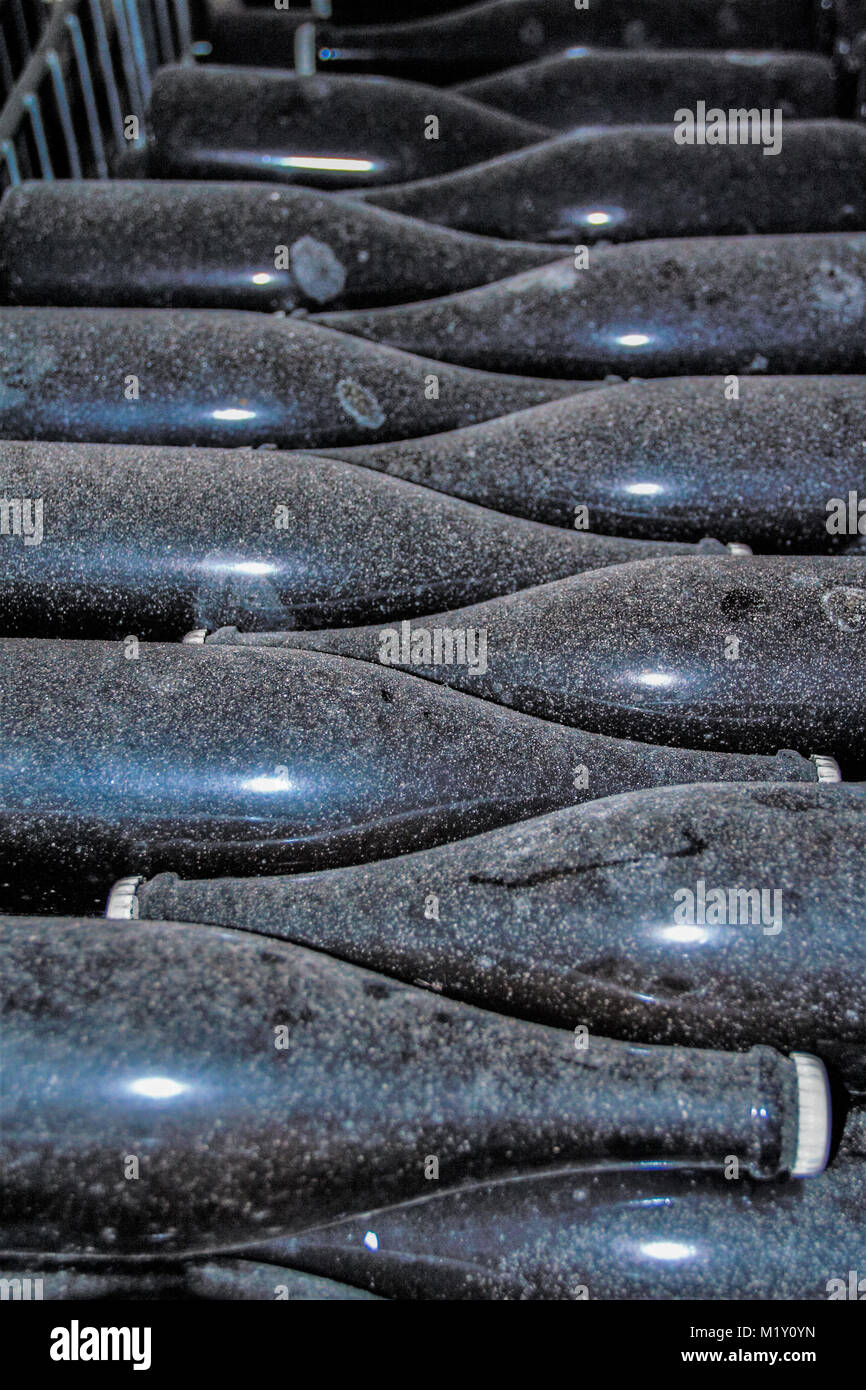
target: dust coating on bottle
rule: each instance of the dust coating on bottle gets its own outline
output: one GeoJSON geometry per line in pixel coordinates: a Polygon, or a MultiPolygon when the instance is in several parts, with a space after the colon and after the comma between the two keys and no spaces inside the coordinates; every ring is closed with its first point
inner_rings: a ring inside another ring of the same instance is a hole
{"type": "Polygon", "coordinates": [[[465,425],[578,391],[582,385],[474,372],[378,347],[299,319],[228,310],[37,308],[0,308],[0,438],[234,447],[268,445],[303,448],[399,438],[428,430],[465,425]],[[338,383],[352,380],[379,405],[373,414],[356,410],[338,383]]]}
{"type": "Polygon", "coordinates": [[[866,380],[861,376],[745,376],[731,375],[638,380],[621,383],[616,389],[577,395],[465,429],[381,446],[360,445],[338,456],[489,507],[559,526],[644,538],[697,541],[706,535],[749,543],[755,550],[818,553],[861,544],[866,530],[866,491],[862,484],[862,441],[866,436],[866,380]],[[859,488],[854,518],[833,526],[833,499],[847,500],[859,488]]]}
{"type": "Polygon", "coordinates": [[[502,371],[544,372],[553,377],[649,376],[860,372],[866,359],[866,234],[669,238],[589,250],[587,267],[569,258],[494,284],[417,305],[320,315],[315,322],[410,351],[437,351],[466,366],[484,364],[502,371]]]}
{"type": "Polygon", "coordinates": [[[740,556],[709,553],[650,559],[590,572],[475,605],[402,622],[306,633],[243,634],[231,629],[212,635],[209,641],[325,651],[387,667],[395,667],[537,717],[647,742],[765,753],[785,745],[832,756],[856,767],[866,762],[866,556],[740,556]],[[468,659],[470,639],[474,650],[483,644],[483,661],[468,659]]]}
{"type": "Polygon", "coordinates": [[[370,1205],[410,1199],[428,1191],[430,1160],[448,1186],[581,1160],[670,1161],[722,1169],[732,1155],[749,1174],[768,1179],[791,1171],[810,1112],[794,1061],[765,1046],[741,1053],[639,1047],[594,1036],[580,1049],[571,1033],[494,1015],[280,941],[204,926],[105,921],[11,919],[0,927],[8,1001],[2,1031],[8,1079],[3,1098],[4,1250],[113,1254],[203,1252],[276,1237],[370,1205]]]}
{"type": "MultiPolygon", "coordinates": [[[[0,632],[4,635],[120,638],[133,631],[141,639],[176,640],[192,629],[208,631],[233,623],[247,630],[316,627],[413,615],[635,558],[692,552],[693,545],[623,539],[552,528],[491,511],[351,463],[283,451],[0,441],[0,466],[6,495],[38,503],[42,520],[39,536],[12,533],[0,537],[0,632]]],[[[360,395],[357,409],[371,408],[360,395]]]]}
{"type": "Polygon", "coordinates": [[[859,1089],[866,1087],[866,962],[861,924],[866,904],[866,784],[786,785],[666,786],[593,801],[458,842],[380,862],[299,876],[186,880],[170,872],[134,885],[134,911],[144,919],[191,921],[241,928],[291,940],[492,1010],[562,1027],[581,1023],[606,1035],[638,1042],[739,1049],[757,1042],[818,1053],[859,1089]]]}
{"type": "Polygon", "coordinates": [[[426,847],[579,802],[638,787],[697,781],[818,781],[815,765],[792,751],[766,757],[665,747],[619,740],[541,721],[405,674],[322,653],[141,642],[133,635],[120,642],[0,639],[0,736],[6,755],[0,775],[0,847],[6,866],[0,893],[2,910],[102,911],[111,884],[122,876],[170,869],[187,874],[277,873],[363,862],[426,847]]]}
{"type": "MultiPolygon", "coordinates": [[[[677,113],[685,111],[704,128],[687,103],[674,99],[664,124],[580,129],[467,169],[436,176],[430,170],[413,183],[357,192],[357,197],[378,206],[466,231],[484,231],[505,238],[575,245],[660,238],[857,231],[866,228],[866,194],[862,180],[866,131],[851,120],[786,121],[779,107],[766,112],[758,132],[715,145],[677,141],[677,113]]],[[[695,109],[707,113],[706,100],[695,109]]]]}
{"type": "Polygon", "coordinates": [[[24,183],[7,191],[0,205],[0,236],[3,246],[0,295],[7,302],[21,304],[283,310],[349,307],[424,299],[498,279],[557,258],[558,249],[466,235],[308,189],[263,184],[116,179],[24,183]],[[53,254],[48,258],[38,250],[44,237],[50,238],[53,254]],[[129,255],[130,239],[135,241],[135,257],[129,255]]]}

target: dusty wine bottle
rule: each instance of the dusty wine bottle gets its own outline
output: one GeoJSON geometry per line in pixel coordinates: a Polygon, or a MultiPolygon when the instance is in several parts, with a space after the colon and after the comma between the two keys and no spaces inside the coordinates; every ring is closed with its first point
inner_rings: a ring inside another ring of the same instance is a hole
{"type": "MultiPolygon", "coordinates": [[[[317,12],[326,15],[326,6],[332,18],[342,23],[388,23],[405,20],[406,16],[420,17],[465,8],[466,0],[319,0],[317,12]]],[[[263,6],[271,7],[271,0],[243,0],[244,4],[254,7],[263,6]]]]}
{"type": "Polygon", "coordinates": [[[835,557],[706,555],[644,560],[591,572],[464,608],[400,623],[303,633],[241,634],[232,628],[213,635],[212,642],[257,643],[317,650],[407,671],[536,716],[622,737],[663,743],[765,753],[781,746],[816,747],[837,758],[866,760],[866,555],[835,557]],[[460,659],[459,638],[484,633],[484,669],[460,659]]]}
{"type": "Polygon", "coordinates": [[[630,51],[579,47],[557,56],[514,67],[461,85],[454,90],[513,115],[566,131],[573,127],[671,122],[677,109],[695,109],[701,100],[707,110],[728,108],[780,111],[784,120],[835,116],[837,112],[836,80],[832,60],[819,54],[771,52],[630,51]]]}
{"type": "Polygon", "coordinates": [[[303,77],[293,73],[229,67],[185,65],[161,67],[154,76],[148,114],[148,168],[165,179],[256,178],[336,190],[400,183],[451,171],[548,138],[550,128],[528,123],[461,95],[390,78],[354,76],[303,77]]]}
{"type": "Polygon", "coordinates": [[[866,188],[862,174],[866,153],[866,127],[845,120],[767,121],[744,142],[725,136],[729,143],[705,144],[708,116],[703,104],[696,114],[683,107],[672,109],[667,124],[580,130],[466,169],[438,176],[425,174],[415,182],[357,194],[359,200],[453,228],[514,239],[585,246],[599,240],[623,242],[649,238],[859,230],[866,227],[866,188]]]}
{"type": "Polygon", "coordinates": [[[866,1179],[863,1110],[849,1111],[832,1167],[808,1181],[755,1182],[741,1173],[734,1179],[662,1165],[622,1168],[584,1164],[459,1188],[240,1249],[231,1255],[156,1261],[139,1258],[42,1256],[43,1269],[34,1274],[32,1257],[6,1255],[10,1297],[57,1299],[105,1297],[275,1299],[374,1297],[369,1288],[400,1298],[522,1299],[689,1298],[856,1299],[864,1254],[866,1179]],[[339,1270],[353,1285],[284,1267],[290,1257],[308,1269],[339,1270]]]}
{"type": "Polygon", "coordinates": [[[472,423],[580,390],[581,385],[471,372],[370,345],[303,320],[236,311],[195,310],[3,308],[0,317],[0,438],[226,446],[274,444],[291,449],[391,439],[472,423]]]}
{"type": "Polygon", "coordinates": [[[2,1246],[27,1252],[184,1253],[273,1238],[339,1215],[416,1197],[429,1188],[431,1168],[450,1187],[499,1175],[593,1159],[731,1165],[760,1178],[814,1176],[827,1164],[831,1122],[829,1086],[822,1064],[808,1053],[785,1056],[764,1045],[743,1053],[640,1047],[591,1036],[579,1047],[573,1034],[491,1014],[289,944],[206,926],[24,918],[0,923],[4,989],[0,1190],[3,1196],[2,1246]],[[128,1180],[132,1159],[140,1180],[128,1180]]]}
{"type": "MultiPolygon", "coordinates": [[[[318,17],[328,17],[347,23],[388,23],[405,18],[407,14],[414,16],[423,16],[466,7],[466,0],[316,0],[311,10],[307,7],[309,14],[314,14],[318,17]]],[[[239,0],[242,4],[252,9],[272,7],[272,0],[239,0]]]]}
{"type": "MultiPolygon", "coordinates": [[[[692,551],[693,545],[630,540],[547,527],[483,509],[354,464],[270,450],[202,450],[124,445],[0,442],[0,474],[10,516],[0,535],[0,635],[119,638],[131,632],[150,639],[178,640],[190,630],[236,624],[242,628],[323,627],[419,614],[446,603],[461,604],[625,560],[692,551]]],[[[699,549],[724,551],[720,543],[706,540],[699,549]]]]}
{"type": "Polygon", "coordinates": [[[661,240],[590,250],[585,269],[577,257],[535,269],[498,283],[418,305],[321,315],[319,323],[416,352],[438,351],[451,361],[503,371],[540,372],[554,376],[603,377],[609,374],[656,376],[726,372],[730,374],[861,371],[866,351],[866,234],[816,234],[808,236],[708,237],[661,240]]]}
{"type": "Polygon", "coordinates": [[[132,1300],[163,1301],[325,1301],[376,1300],[378,1296],[363,1289],[277,1265],[244,1258],[189,1261],[158,1264],[99,1260],[77,1265],[67,1259],[34,1271],[32,1258],[23,1264],[0,1269],[0,1287],[9,1287],[11,1299],[55,1301],[132,1300]]]}
{"type": "Polygon", "coordinates": [[[705,534],[745,543],[757,550],[819,553],[861,544],[866,531],[866,492],[863,488],[863,441],[866,437],[866,379],[862,376],[758,376],[632,380],[612,390],[577,395],[468,428],[382,446],[361,446],[332,452],[345,459],[496,509],[554,525],[652,539],[700,540],[705,534]],[[845,504],[845,517],[837,516],[840,501],[845,504]]]}
{"type": "MultiPolygon", "coordinates": [[[[313,0],[312,6],[307,8],[308,13],[320,18],[333,18],[341,23],[352,24],[360,23],[369,24],[391,23],[405,20],[407,16],[422,17],[467,7],[467,0],[313,0]]],[[[240,0],[243,4],[251,8],[272,7],[272,0],[240,0]]]]}
{"type": "Polygon", "coordinates": [[[283,872],[361,862],[423,848],[596,797],[640,787],[698,781],[817,781],[818,765],[793,752],[759,757],[630,743],[545,722],[399,672],[319,653],[183,644],[148,644],[131,637],[121,642],[0,640],[0,747],[0,910],[102,911],[112,882],[123,875],[173,870],[189,877],[283,872]]]}
{"type": "Polygon", "coordinates": [[[206,35],[215,61],[289,67],[294,63],[312,71],[367,71],[417,77],[426,82],[450,83],[584,45],[635,48],[669,46],[735,50],[776,48],[802,50],[829,45],[833,14],[807,0],[678,0],[674,17],[669,0],[595,0],[580,12],[570,3],[552,5],[549,0],[491,0],[458,11],[399,24],[367,26],[355,24],[312,23],[290,13],[244,11],[216,0],[206,35]]]}
{"type": "Polygon", "coordinates": [[[863,1269],[866,1258],[866,1164],[862,1160],[834,1166],[807,1183],[755,1184],[742,1175],[736,1182],[703,1172],[578,1167],[438,1193],[262,1246],[261,1258],[295,1260],[303,1267],[353,1282],[392,1298],[554,1300],[823,1300],[863,1297],[849,1272],[863,1269]]]}
{"type": "Polygon", "coordinates": [[[0,203],[0,300],[21,304],[288,310],[297,308],[348,307],[423,299],[494,281],[556,258],[557,249],[474,237],[306,189],[242,183],[134,181],[114,180],[28,181],[8,190],[0,203]],[[50,258],[37,252],[46,237],[53,248],[50,258]],[[129,255],[129,238],[135,244],[135,256],[129,255]]]}
{"type": "Polygon", "coordinates": [[[866,1166],[861,1159],[840,1161],[808,1182],[754,1182],[742,1174],[735,1182],[700,1170],[684,1171],[663,1165],[630,1169],[582,1165],[446,1191],[240,1250],[232,1257],[188,1259],[160,1265],[137,1259],[53,1263],[33,1277],[33,1259],[4,1271],[14,1291],[16,1278],[46,1299],[130,1297],[202,1299],[414,1298],[595,1300],[604,1299],[847,1299],[861,1295],[858,1271],[866,1259],[866,1166]],[[290,1258],[307,1268],[334,1271],[353,1285],[275,1264],[290,1258]]]}
{"type": "Polygon", "coordinates": [[[107,917],[206,923],[276,936],[504,1014],[570,1029],[580,1025],[628,1041],[739,1050],[759,1042],[817,1053],[858,1089],[866,1088],[866,951],[861,924],[866,912],[866,785],[730,784],[651,788],[584,804],[433,849],[366,865],[284,877],[184,880],[173,874],[119,881],[106,908],[107,917]]]}

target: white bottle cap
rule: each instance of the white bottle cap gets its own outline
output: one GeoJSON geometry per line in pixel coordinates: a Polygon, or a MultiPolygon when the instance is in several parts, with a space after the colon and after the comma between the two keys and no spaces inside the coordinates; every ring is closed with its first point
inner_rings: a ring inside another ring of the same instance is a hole
{"type": "Polygon", "coordinates": [[[112,887],[106,905],[105,918],[112,920],[133,920],[139,917],[138,901],[136,895],[138,887],[145,881],[143,876],[130,876],[118,880],[112,887]]]}
{"type": "Polygon", "coordinates": [[[831,1106],[829,1082],[825,1068],[819,1059],[805,1053],[792,1053],[791,1058],[796,1068],[798,1091],[798,1127],[796,1153],[791,1171],[792,1177],[810,1177],[821,1173],[827,1165],[831,1136],[831,1106]]]}
{"type": "Polygon", "coordinates": [[[818,782],[825,783],[838,783],[842,781],[841,769],[837,761],[832,756],[812,754],[810,758],[816,765],[818,782]]]}

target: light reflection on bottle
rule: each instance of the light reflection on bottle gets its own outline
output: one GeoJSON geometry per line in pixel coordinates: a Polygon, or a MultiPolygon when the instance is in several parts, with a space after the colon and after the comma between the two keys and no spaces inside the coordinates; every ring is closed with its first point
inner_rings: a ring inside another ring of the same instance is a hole
{"type": "Polygon", "coordinates": [[[279,573],[281,567],[274,563],[262,560],[241,560],[233,557],[216,554],[202,557],[198,562],[198,568],[213,574],[240,575],[256,577],[266,577],[279,573]]]}
{"type": "Polygon", "coordinates": [[[765,66],[773,61],[775,54],[766,52],[741,52],[731,51],[725,54],[726,61],[735,65],[755,67],[765,66]]]}
{"type": "MultiPolygon", "coordinates": [[[[600,207],[596,205],[571,208],[564,216],[569,226],[604,227],[613,227],[622,223],[626,217],[625,209],[619,206],[600,207]]],[[[572,132],[564,132],[564,137],[569,134],[577,134],[582,133],[582,128],[578,127],[572,132]]]]}
{"type": "Polygon", "coordinates": [[[372,172],[381,166],[374,161],[339,157],[309,156],[286,156],[264,155],[261,162],[275,164],[283,167],[311,171],[362,173],[372,172]]]}
{"type": "Polygon", "coordinates": [[[673,674],[647,670],[641,670],[634,678],[639,684],[647,686],[651,688],[666,688],[675,684],[676,678],[673,674]]]}
{"type": "Polygon", "coordinates": [[[634,496],[654,496],[660,494],[663,490],[662,485],[657,483],[645,482],[640,482],[626,485],[624,490],[628,493],[634,496]]]}
{"type": "Polygon", "coordinates": [[[674,943],[689,944],[703,944],[710,940],[712,933],[703,927],[690,925],[672,925],[658,928],[658,934],[663,940],[674,943]]]}
{"type": "Polygon", "coordinates": [[[652,1259],[668,1262],[679,1261],[689,1258],[697,1253],[695,1246],[681,1242],[667,1241],[649,1241],[640,1243],[641,1252],[652,1259]]]}
{"type": "Polygon", "coordinates": [[[265,775],[243,781],[241,785],[244,790],[262,793],[273,793],[292,790],[295,786],[286,773],[279,773],[275,775],[265,775]]]}
{"type": "Polygon", "coordinates": [[[232,564],[228,567],[233,573],[253,576],[266,576],[277,572],[277,568],[275,565],[260,561],[245,561],[232,564]]]}
{"type": "Polygon", "coordinates": [[[323,62],[336,61],[350,61],[369,60],[376,55],[362,49],[345,49],[324,47],[318,50],[319,60],[323,62]]]}
{"type": "Polygon", "coordinates": [[[158,1076],[149,1076],[139,1078],[129,1084],[129,1090],[135,1094],[150,1099],[171,1099],[187,1091],[190,1087],[185,1083],[180,1083],[170,1078],[158,1076]]]}

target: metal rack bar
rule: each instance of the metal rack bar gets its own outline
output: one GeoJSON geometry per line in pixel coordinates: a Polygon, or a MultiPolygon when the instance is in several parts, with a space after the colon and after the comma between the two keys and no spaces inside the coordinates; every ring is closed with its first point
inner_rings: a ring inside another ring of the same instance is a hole
{"type": "Polygon", "coordinates": [[[81,178],[83,171],[72,118],[72,113],[61,62],[55,50],[49,50],[46,55],[46,60],[51,76],[57,109],[66,148],[71,177],[81,178]]]}
{"type": "MultiPolygon", "coordinates": [[[[28,12],[21,0],[5,0],[0,27],[0,181],[15,183],[33,175],[47,179],[66,176],[108,178],[111,171],[111,151],[120,152],[129,146],[124,127],[127,116],[144,117],[151,92],[151,74],[164,62],[193,62],[189,0],[57,0],[28,12]]],[[[144,144],[141,133],[134,143],[144,144]]]]}
{"type": "Polygon", "coordinates": [[[117,149],[122,148],[123,138],[123,115],[120,104],[119,92],[111,56],[110,45],[101,0],[90,0],[90,8],[100,66],[103,79],[103,88],[108,102],[114,142],[117,149]]]}
{"type": "Polygon", "coordinates": [[[87,51],[78,16],[70,13],[65,20],[69,32],[77,67],[79,84],[81,88],[83,107],[89,135],[91,155],[97,178],[108,179],[109,171],[96,102],[96,98],[87,51]]]}
{"type": "Polygon", "coordinates": [[[41,177],[47,181],[54,180],[54,175],[52,161],[46,137],[42,114],[37,92],[33,91],[25,94],[22,98],[22,105],[30,119],[34,141],[41,170],[41,177]]]}

